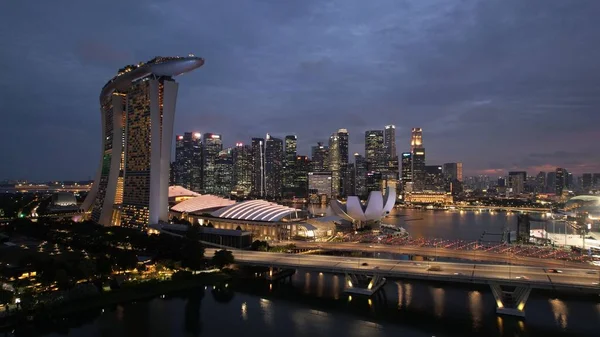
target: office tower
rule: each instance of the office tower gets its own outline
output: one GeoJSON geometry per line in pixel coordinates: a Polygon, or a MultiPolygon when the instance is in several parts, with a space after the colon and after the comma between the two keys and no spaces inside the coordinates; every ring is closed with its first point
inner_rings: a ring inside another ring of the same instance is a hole
{"type": "MultiPolygon", "coordinates": [[[[503,177],[499,177],[497,180],[497,187],[506,187],[506,179],[503,177]]],[[[481,186],[477,186],[474,188],[478,188],[481,186]]]]}
{"type": "Polygon", "coordinates": [[[253,168],[252,155],[252,147],[248,145],[244,145],[243,143],[236,143],[236,146],[232,149],[233,172],[233,194],[239,197],[246,197],[251,193],[253,184],[252,175],[253,168]]]}
{"type": "Polygon", "coordinates": [[[234,177],[232,149],[230,148],[221,150],[215,157],[214,168],[214,177],[215,185],[213,194],[221,196],[229,197],[234,187],[234,177]]]}
{"type": "Polygon", "coordinates": [[[296,191],[296,197],[304,198],[308,196],[308,174],[311,169],[311,162],[307,156],[297,156],[295,164],[294,180],[294,184],[296,191]]]}
{"type": "Polygon", "coordinates": [[[347,196],[349,188],[349,169],[348,165],[349,157],[348,149],[349,145],[349,134],[347,129],[339,129],[337,133],[339,145],[338,147],[340,162],[340,196],[347,196]]]}
{"type": "Polygon", "coordinates": [[[425,148],[415,148],[411,154],[412,164],[412,176],[413,188],[416,190],[421,190],[424,188],[425,166],[425,148]]]}
{"type": "Polygon", "coordinates": [[[572,173],[565,169],[565,187],[568,189],[573,189],[574,187],[574,178],[572,173]]]}
{"type": "Polygon", "coordinates": [[[265,192],[265,181],[264,158],[265,140],[262,138],[252,138],[251,149],[252,147],[252,194],[256,197],[264,198],[265,192]]]}
{"type": "Polygon", "coordinates": [[[463,172],[462,163],[458,162],[459,163],[447,163],[443,164],[443,171],[445,178],[446,179],[450,181],[462,181],[463,179],[463,172]]]}
{"type": "Polygon", "coordinates": [[[395,125],[386,125],[384,131],[384,144],[385,152],[387,157],[386,160],[389,161],[394,159],[397,158],[396,145],[395,138],[396,140],[395,129],[395,125]]]}
{"type": "Polygon", "coordinates": [[[348,133],[346,129],[339,129],[337,133],[332,134],[329,141],[329,169],[332,174],[332,190],[333,197],[344,195],[344,184],[347,184],[346,180],[348,164],[348,133]]]}
{"type": "Polygon", "coordinates": [[[294,135],[289,135],[285,137],[285,153],[283,165],[283,186],[286,191],[292,191],[296,186],[294,185],[295,177],[295,165],[297,153],[297,137],[294,135]]]}
{"type": "Polygon", "coordinates": [[[217,185],[215,169],[216,171],[215,163],[219,154],[223,149],[222,139],[220,134],[206,133],[203,140],[203,190],[205,194],[218,194],[219,188],[217,185]]]}
{"type": "Polygon", "coordinates": [[[508,187],[511,189],[513,194],[516,195],[523,193],[525,190],[525,184],[527,180],[527,176],[526,172],[522,171],[512,171],[508,173],[508,187]]]}
{"type": "Polygon", "coordinates": [[[328,199],[332,197],[332,177],[331,172],[308,172],[308,186],[309,194],[319,196],[326,195],[328,199]]]}
{"type": "Polygon", "coordinates": [[[423,147],[422,134],[422,128],[412,128],[411,135],[411,151],[412,153],[414,149],[423,147]]]}
{"type": "Polygon", "coordinates": [[[385,171],[387,167],[386,162],[386,155],[384,145],[384,134],[382,130],[371,130],[365,132],[365,157],[367,164],[367,169],[370,171],[374,171],[381,172],[385,171]]]}
{"type": "Polygon", "coordinates": [[[546,190],[546,172],[540,171],[537,175],[535,179],[535,185],[536,185],[535,189],[537,193],[545,192],[546,190]]]}
{"type": "Polygon", "coordinates": [[[354,172],[353,170],[355,190],[354,191],[355,195],[363,198],[367,196],[366,178],[367,174],[367,165],[365,157],[355,152],[354,157],[354,172]]]}
{"type": "Polygon", "coordinates": [[[425,168],[425,148],[423,147],[422,130],[421,128],[412,128],[411,135],[411,148],[412,170],[412,176],[413,188],[416,190],[421,190],[424,188],[425,168]]]}
{"type": "Polygon", "coordinates": [[[566,185],[567,174],[566,169],[562,168],[556,168],[555,173],[555,193],[557,196],[561,196],[566,185]]]}
{"type": "Polygon", "coordinates": [[[546,178],[546,186],[545,191],[548,193],[556,193],[556,172],[548,172],[546,178]]]}
{"type": "Polygon", "coordinates": [[[583,173],[582,178],[582,187],[587,193],[592,186],[592,174],[590,173],[583,173]]]}
{"type": "Polygon", "coordinates": [[[346,190],[348,196],[355,196],[356,194],[356,186],[355,163],[348,163],[347,187],[346,190]]]}
{"type": "Polygon", "coordinates": [[[120,225],[144,229],[148,225],[168,220],[168,191],[174,116],[178,85],[172,77],[191,71],[203,65],[204,59],[191,57],[157,57],[147,62],[124,67],[102,89],[100,96],[102,131],[101,158],[93,186],[82,206],[82,210],[87,211],[91,210],[91,219],[105,226],[120,225]]]}
{"type": "Polygon", "coordinates": [[[593,173],[592,176],[592,188],[600,188],[600,173],[593,173]]]}
{"type": "Polygon", "coordinates": [[[409,152],[403,152],[401,156],[402,160],[401,165],[401,179],[404,185],[409,182],[412,182],[412,154],[409,152]]]}
{"type": "Polygon", "coordinates": [[[265,193],[268,198],[280,198],[282,195],[282,181],[283,157],[283,141],[280,139],[272,137],[267,133],[265,144],[265,162],[264,166],[265,174],[265,193]]]}
{"type": "Polygon", "coordinates": [[[312,172],[324,172],[329,170],[329,146],[324,146],[322,142],[318,142],[316,146],[312,146],[311,150],[312,172]]]}
{"type": "Polygon", "coordinates": [[[440,165],[428,165],[430,166],[425,166],[424,189],[431,191],[445,191],[445,181],[443,171],[443,167],[440,165]]]}
{"type": "Polygon", "coordinates": [[[175,173],[175,184],[196,192],[200,193],[202,189],[202,141],[201,134],[197,132],[187,132],[182,135],[176,136],[175,173]]]}
{"type": "Polygon", "coordinates": [[[382,188],[382,176],[381,172],[373,171],[368,171],[366,177],[366,185],[367,193],[371,192],[372,191],[380,191],[382,188]]]}

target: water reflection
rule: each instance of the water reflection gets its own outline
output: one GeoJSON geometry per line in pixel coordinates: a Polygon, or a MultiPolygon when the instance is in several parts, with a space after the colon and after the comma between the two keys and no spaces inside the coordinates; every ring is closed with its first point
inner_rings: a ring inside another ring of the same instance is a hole
{"type": "Polygon", "coordinates": [[[243,320],[247,320],[248,316],[247,311],[247,303],[245,302],[243,302],[241,306],[241,315],[243,320]]]}
{"type": "MultiPolygon", "coordinates": [[[[189,335],[194,337],[199,336],[202,330],[202,326],[200,314],[202,300],[204,297],[204,291],[201,289],[194,289],[190,291],[190,292],[185,305],[184,322],[184,326],[185,330],[189,335]]],[[[168,303],[165,303],[165,307],[169,308],[168,307],[168,303]]],[[[168,334],[170,331],[167,331],[168,334]]]]}
{"type": "Polygon", "coordinates": [[[564,302],[558,299],[550,299],[549,302],[551,306],[553,315],[554,315],[555,321],[562,329],[566,329],[568,321],[567,322],[568,311],[566,306],[564,302]]]}
{"type": "Polygon", "coordinates": [[[431,291],[434,303],[434,312],[436,316],[441,317],[443,316],[444,306],[444,290],[441,288],[432,288],[431,291]]]}
{"type": "Polygon", "coordinates": [[[264,320],[267,326],[272,326],[273,324],[273,311],[271,306],[271,302],[268,299],[262,298],[260,300],[260,305],[264,320]]]}
{"type": "Polygon", "coordinates": [[[323,273],[319,273],[318,275],[317,288],[317,296],[322,298],[323,294],[324,281],[324,277],[323,273]]]}
{"type": "Polygon", "coordinates": [[[339,300],[339,283],[340,281],[338,275],[334,275],[332,280],[333,284],[332,291],[333,295],[332,297],[337,300],[338,298],[339,300]]]}
{"type": "Polygon", "coordinates": [[[481,295],[479,291],[471,291],[468,296],[469,300],[469,307],[473,322],[473,327],[476,331],[480,328],[483,311],[482,300],[481,295]]]}

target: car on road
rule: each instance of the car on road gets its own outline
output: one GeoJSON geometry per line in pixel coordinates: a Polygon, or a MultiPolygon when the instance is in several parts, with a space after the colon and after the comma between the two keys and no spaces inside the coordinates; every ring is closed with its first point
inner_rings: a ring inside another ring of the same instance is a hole
{"type": "Polygon", "coordinates": [[[600,285],[600,282],[592,282],[593,287],[594,286],[596,286],[600,285]]]}
{"type": "Polygon", "coordinates": [[[369,245],[368,248],[373,248],[373,246],[371,245],[369,245]]]}
{"type": "Polygon", "coordinates": [[[514,278],[521,280],[528,280],[530,279],[526,276],[517,276],[514,278]]]}
{"type": "Polygon", "coordinates": [[[459,272],[455,272],[454,275],[458,276],[463,275],[465,274],[459,272]]]}
{"type": "Polygon", "coordinates": [[[442,271],[442,268],[438,265],[433,265],[429,267],[428,266],[427,271],[432,271],[437,272],[442,271]]]}
{"type": "Polygon", "coordinates": [[[598,273],[597,272],[593,270],[590,270],[586,272],[586,274],[590,274],[594,275],[598,273]]]}
{"type": "Polygon", "coordinates": [[[368,263],[365,262],[360,265],[364,266],[368,266],[368,263]]]}
{"type": "Polygon", "coordinates": [[[554,269],[548,269],[548,272],[551,273],[560,273],[564,272],[562,270],[554,269]]]}
{"type": "Polygon", "coordinates": [[[417,266],[421,266],[421,263],[414,262],[413,265],[417,266]]]}

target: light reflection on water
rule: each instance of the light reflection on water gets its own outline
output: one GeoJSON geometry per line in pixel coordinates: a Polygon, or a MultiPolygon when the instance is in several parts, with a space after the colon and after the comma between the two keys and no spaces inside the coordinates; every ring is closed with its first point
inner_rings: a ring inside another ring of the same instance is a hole
{"type": "Polygon", "coordinates": [[[481,322],[483,314],[483,310],[482,297],[480,291],[470,291],[468,297],[469,295],[469,307],[473,322],[473,326],[475,330],[479,329],[481,325],[481,322]]]}
{"type": "Polygon", "coordinates": [[[566,329],[568,324],[568,310],[564,302],[558,299],[550,299],[549,302],[551,306],[555,321],[562,329],[566,329]]]}

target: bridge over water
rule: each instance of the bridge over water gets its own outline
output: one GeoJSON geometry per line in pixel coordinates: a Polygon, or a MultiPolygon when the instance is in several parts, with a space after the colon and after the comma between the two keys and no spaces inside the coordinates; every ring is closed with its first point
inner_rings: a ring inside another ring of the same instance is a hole
{"type": "MultiPolygon", "coordinates": [[[[525,316],[524,308],[528,297],[532,289],[539,289],[600,295],[600,273],[595,269],[573,268],[563,269],[558,272],[542,267],[461,263],[441,262],[421,262],[368,258],[352,258],[333,256],[308,255],[232,250],[237,264],[256,266],[269,267],[271,275],[278,270],[302,269],[346,275],[346,289],[354,293],[373,294],[381,284],[375,284],[386,278],[393,278],[471,284],[486,284],[490,286],[495,299],[498,313],[519,316],[525,316]],[[364,283],[367,288],[354,292],[357,285],[351,281],[367,277],[372,281],[364,283]]],[[[206,256],[212,256],[217,249],[206,248],[206,256]]]]}

